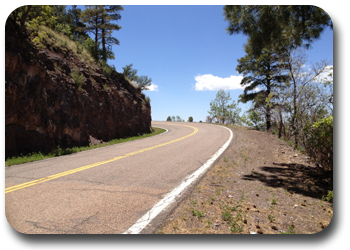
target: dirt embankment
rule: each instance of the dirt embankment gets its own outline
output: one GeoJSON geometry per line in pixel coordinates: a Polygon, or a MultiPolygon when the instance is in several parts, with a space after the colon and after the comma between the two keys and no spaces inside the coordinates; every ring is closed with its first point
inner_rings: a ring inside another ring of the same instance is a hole
{"type": "Polygon", "coordinates": [[[119,72],[113,72],[108,79],[100,67],[80,61],[73,52],[66,50],[51,51],[47,49],[39,50],[34,48],[31,43],[15,36],[6,35],[5,66],[5,138],[6,158],[22,153],[27,154],[31,152],[48,152],[60,146],[61,148],[88,145],[92,138],[105,141],[150,132],[151,120],[151,108],[144,95],[140,91],[125,80],[119,72]],[[80,89],[77,85],[70,74],[75,70],[84,75],[84,79],[80,89]]]}
{"type": "Polygon", "coordinates": [[[329,190],[333,190],[333,180],[332,173],[322,172],[311,162],[308,157],[295,150],[287,143],[270,134],[236,127],[231,127],[236,136],[234,141],[223,155],[220,160],[206,175],[167,219],[162,227],[158,229],[157,233],[174,234],[274,234],[288,233],[311,234],[322,231],[330,222],[333,215],[333,204],[324,200],[329,190]]]}

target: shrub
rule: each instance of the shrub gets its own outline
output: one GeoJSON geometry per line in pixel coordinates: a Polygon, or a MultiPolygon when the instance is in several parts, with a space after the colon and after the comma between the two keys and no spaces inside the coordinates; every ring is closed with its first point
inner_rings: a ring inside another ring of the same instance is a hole
{"type": "Polygon", "coordinates": [[[76,71],[75,71],[69,75],[73,78],[73,79],[75,83],[76,84],[78,89],[81,89],[83,82],[85,79],[85,78],[82,73],[81,75],[77,69],[76,71]]]}
{"type": "Polygon", "coordinates": [[[316,164],[320,165],[325,170],[333,170],[333,116],[329,116],[329,117],[321,119],[320,121],[315,123],[311,126],[307,126],[303,131],[305,140],[304,139],[305,148],[305,152],[314,160],[316,164]]]}
{"type": "Polygon", "coordinates": [[[100,66],[102,70],[104,75],[109,79],[113,71],[116,71],[114,67],[109,66],[106,62],[102,61],[99,61],[99,66],[100,66]]]}
{"type": "Polygon", "coordinates": [[[333,191],[329,191],[327,197],[327,201],[333,203],[333,191]]]}

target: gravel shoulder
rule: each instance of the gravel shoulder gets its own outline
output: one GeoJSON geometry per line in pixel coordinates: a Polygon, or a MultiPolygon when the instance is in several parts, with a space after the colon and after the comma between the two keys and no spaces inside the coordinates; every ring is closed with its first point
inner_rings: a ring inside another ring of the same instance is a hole
{"type": "Polygon", "coordinates": [[[225,152],[218,161],[180,204],[174,210],[156,232],[158,234],[277,234],[285,233],[290,234],[315,234],[326,228],[332,219],[333,213],[333,204],[324,200],[329,190],[333,190],[333,180],[332,173],[323,173],[311,162],[307,156],[295,150],[286,142],[279,139],[274,135],[262,132],[234,126],[229,126],[236,135],[236,139],[225,152]]]}

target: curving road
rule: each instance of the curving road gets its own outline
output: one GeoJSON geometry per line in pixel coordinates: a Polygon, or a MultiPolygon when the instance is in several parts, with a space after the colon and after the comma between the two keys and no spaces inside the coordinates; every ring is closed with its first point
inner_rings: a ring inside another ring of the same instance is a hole
{"type": "Polygon", "coordinates": [[[204,164],[226,143],[232,138],[232,134],[228,129],[215,125],[195,123],[152,122],[152,126],[165,128],[169,131],[157,136],[78,153],[5,168],[5,207],[6,217],[10,225],[19,232],[29,234],[101,234],[138,233],[144,228],[134,229],[136,223],[158,203],[168,196],[170,192],[183,183],[204,164]]]}

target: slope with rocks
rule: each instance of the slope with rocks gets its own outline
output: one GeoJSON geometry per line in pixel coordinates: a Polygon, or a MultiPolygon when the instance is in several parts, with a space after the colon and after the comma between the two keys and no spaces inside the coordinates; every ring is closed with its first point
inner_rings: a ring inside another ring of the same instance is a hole
{"type": "Polygon", "coordinates": [[[151,120],[151,110],[150,103],[140,89],[134,86],[116,71],[112,70],[106,74],[103,67],[99,67],[94,63],[82,60],[79,55],[67,47],[54,46],[55,37],[47,39],[45,46],[40,49],[28,40],[12,34],[6,34],[5,53],[5,138],[6,158],[21,154],[27,154],[31,152],[48,152],[58,147],[64,148],[87,145],[93,140],[106,141],[117,138],[121,138],[150,132],[151,120]],[[83,74],[81,87],[78,79],[74,79],[71,73],[83,74]]]}

